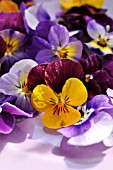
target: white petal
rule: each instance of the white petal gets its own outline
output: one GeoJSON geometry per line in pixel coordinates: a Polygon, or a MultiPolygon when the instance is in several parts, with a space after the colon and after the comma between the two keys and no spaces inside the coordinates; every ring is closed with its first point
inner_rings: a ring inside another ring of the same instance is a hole
{"type": "Polygon", "coordinates": [[[105,32],[106,32],[104,27],[96,22],[95,20],[92,20],[88,22],[87,31],[90,37],[95,40],[99,40],[99,37],[104,38],[105,36],[105,32]]]}
{"type": "Polygon", "coordinates": [[[106,92],[109,97],[113,97],[113,90],[109,88],[108,88],[106,92]]]}
{"type": "Polygon", "coordinates": [[[37,25],[38,25],[39,22],[37,18],[37,13],[39,6],[38,4],[34,5],[33,5],[25,10],[25,18],[29,27],[33,30],[35,30],[37,25]]]}
{"type": "Polygon", "coordinates": [[[70,138],[68,142],[69,144],[83,146],[91,145],[97,143],[101,142],[102,141],[110,135],[112,131],[113,127],[113,122],[112,117],[108,114],[106,112],[102,111],[103,112],[99,112],[97,116],[93,117],[91,121],[91,128],[86,132],[78,136],[70,138]]]}
{"type": "Polygon", "coordinates": [[[30,65],[30,66],[34,67],[39,64],[36,63],[38,62],[33,61],[35,60],[27,59],[23,59],[17,62],[10,68],[9,72],[11,73],[15,73],[15,74],[22,70],[26,65],[30,65]]]}
{"type": "Polygon", "coordinates": [[[110,135],[110,136],[103,140],[104,145],[109,147],[113,146],[113,131],[110,135]]]}
{"type": "Polygon", "coordinates": [[[112,49],[113,47],[113,32],[109,33],[107,33],[107,40],[108,38],[107,45],[110,46],[112,49]]]}
{"type": "Polygon", "coordinates": [[[34,132],[32,138],[32,139],[37,140],[41,143],[46,144],[52,144],[54,146],[60,146],[60,144],[62,139],[62,135],[57,132],[53,130],[48,129],[44,129],[41,119],[42,118],[38,116],[37,118],[36,116],[35,122],[34,120],[35,126],[34,132]]]}

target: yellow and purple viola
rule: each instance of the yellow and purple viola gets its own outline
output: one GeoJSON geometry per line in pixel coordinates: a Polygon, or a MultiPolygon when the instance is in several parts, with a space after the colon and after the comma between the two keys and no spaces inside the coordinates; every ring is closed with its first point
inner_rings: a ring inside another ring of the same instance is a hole
{"type": "Polygon", "coordinates": [[[87,44],[90,49],[96,53],[101,54],[99,55],[112,54],[113,52],[112,50],[113,46],[113,32],[109,32],[110,28],[110,26],[108,25],[106,25],[106,28],[99,24],[94,20],[90,20],[92,21],[89,21],[87,27],[87,31],[89,35],[92,39],[93,40],[87,43],[87,44]]]}
{"type": "MultiPolygon", "coordinates": [[[[44,113],[42,116],[42,123],[47,127],[53,129],[57,129],[62,127],[66,127],[73,124],[77,122],[81,119],[81,113],[74,107],[81,105],[87,101],[88,94],[86,88],[82,82],[79,78],[82,78],[83,74],[83,71],[81,66],[79,63],[71,61],[71,60],[64,59],[64,60],[55,61],[49,64],[46,69],[45,74],[45,82],[48,84],[41,84],[36,86],[33,91],[31,97],[31,102],[34,108],[39,111],[44,113]]],[[[29,81],[28,79],[28,83],[29,85],[29,81]]]]}
{"type": "Polygon", "coordinates": [[[1,73],[5,73],[8,72],[10,67],[16,62],[22,59],[27,58],[27,53],[26,55],[25,49],[27,45],[26,39],[27,41],[26,35],[20,32],[9,29],[3,29],[5,30],[1,30],[0,33],[1,38],[4,40],[4,43],[2,43],[2,49],[4,48],[5,50],[4,55],[0,56],[1,72],[1,73]]]}
{"type": "Polygon", "coordinates": [[[76,60],[80,60],[82,53],[83,46],[81,42],[75,38],[69,37],[69,33],[66,27],[62,25],[53,23],[54,22],[43,22],[43,23],[38,26],[37,25],[37,33],[38,31],[42,33],[43,33],[43,35],[39,35],[39,32],[38,35],[33,37],[32,47],[31,45],[29,52],[28,50],[28,54],[29,56],[32,52],[37,52],[35,58],[36,62],[40,64],[47,62],[50,63],[51,61],[64,59],[68,59],[76,61],[76,60]],[[43,27],[43,24],[47,24],[47,28],[43,27]],[[41,38],[41,36],[45,37],[43,38],[41,38]],[[40,29],[38,29],[39,26],[40,29]]]}

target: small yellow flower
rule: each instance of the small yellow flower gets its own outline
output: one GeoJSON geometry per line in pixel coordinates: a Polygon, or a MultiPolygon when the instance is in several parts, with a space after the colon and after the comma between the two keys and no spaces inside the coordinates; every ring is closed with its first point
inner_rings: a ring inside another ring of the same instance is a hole
{"type": "Polygon", "coordinates": [[[63,7],[67,9],[71,9],[70,8],[75,6],[79,7],[85,4],[95,6],[93,7],[100,8],[101,7],[104,1],[105,0],[59,0],[59,1],[62,6],[63,7]]]}
{"type": "Polygon", "coordinates": [[[31,96],[31,101],[34,108],[39,111],[44,113],[42,117],[42,123],[47,127],[53,129],[57,129],[63,127],[69,126],[77,122],[81,119],[81,115],[79,111],[74,108],[74,107],[82,105],[87,99],[87,91],[84,85],[79,79],[75,78],[71,78],[67,80],[62,89],[62,91],[59,95],[52,91],[52,90],[49,86],[45,85],[39,85],[35,87],[31,96]]]}

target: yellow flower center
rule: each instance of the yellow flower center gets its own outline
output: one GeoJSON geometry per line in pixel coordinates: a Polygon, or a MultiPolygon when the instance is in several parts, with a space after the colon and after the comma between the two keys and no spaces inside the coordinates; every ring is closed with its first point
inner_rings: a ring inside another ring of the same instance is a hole
{"type": "Polygon", "coordinates": [[[27,86],[28,85],[26,85],[22,87],[22,92],[27,93],[29,93],[30,92],[27,86]]]}

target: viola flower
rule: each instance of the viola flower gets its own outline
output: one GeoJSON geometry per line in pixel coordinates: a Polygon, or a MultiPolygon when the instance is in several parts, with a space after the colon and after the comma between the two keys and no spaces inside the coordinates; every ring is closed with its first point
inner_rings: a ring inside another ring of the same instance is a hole
{"type": "Polygon", "coordinates": [[[16,116],[17,115],[27,117],[32,117],[32,114],[29,114],[21,110],[15,106],[7,102],[6,102],[1,105],[0,106],[0,133],[4,134],[8,134],[11,133],[15,125],[16,121],[15,115],[16,116]]]}
{"type": "Polygon", "coordinates": [[[60,3],[64,8],[69,9],[75,6],[79,6],[78,7],[86,4],[91,5],[97,8],[100,8],[102,5],[104,1],[105,0],[91,0],[93,1],[89,0],[60,0],[60,3]]]}
{"type": "MultiPolygon", "coordinates": [[[[82,79],[83,75],[83,71],[81,66],[78,62],[74,62],[70,60],[66,59],[65,59],[60,61],[60,60],[52,62],[48,64],[45,70],[45,78],[44,78],[47,85],[43,84],[42,84],[36,86],[36,84],[34,80],[34,85],[35,87],[31,96],[31,100],[33,107],[37,110],[41,112],[45,112],[43,116],[42,117],[42,121],[45,126],[49,128],[56,129],[62,127],[70,125],[68,124],[73,124],[73,122],[77,122],[80,118],[81,116],[78,111],[76,113],[76,109],[72,107],[80,105],[80,103],[84,103],[87,99],[87,91],[80,79],[82,79]]],[[[34,78],[37,75],[33,75],[34,78]]],[[[33,81],[32,83],[32,88],[33,86],[33,81]]]]}
{"type": "Polygon", "coordinates": [[[1,0],[0,3],[0,12],[4,11],[5,12],[15,12],[19,11],[18,6],[15,2],[12,2],[12,0],[1,0]]]}
{"type": "MultiPolygon", "coordinates": [[[[0,64],[3,64],[3,69],[5,73],[6,73],[13,64],[18,61],[24,58],[27,58],[27,56],[25,52],[25,40],[26,36],[23,34],[17,31],[14,31],[9,29],[5,29],[5,30],[0,31],[0,36],[4,39],[5,43],[4,47],[6,47],[6,50],[4,56],[1,56],[0,59],[0,64]]],[[[1,70],[2,72],[2,69],[1,70]]]]}
{"type": "Polygon", "coordinates": [[[32,105],[31,107],[30,99],[31,91],[28,89],[27,84],[27,77],[31,68],[37,65],[37,63],[35,61],[27,59],[23,60],[22,60],[14,64],[8,73],[4,74],[0,79],[0,84],[1,84],[0,88],[0,92],[1,92],[6,95],[15,96],[17,97],[15,102],[15,106],[16,106],[25,111],[26,112],[32,112],[33,110],[32,105]]]}
{"type": "Polygon", "coordinates": [[[110,116],[110,112],[113,106],[112,105],[108,96],[104,95],[97,95],[89,101],[84,105],[77,107],[77,111],[78,109],[80,113],[81,112],[82,117],[81,117],[80,121],[71,126],[64,128],[57,130],[69,139],[68,142],[69,144],[82,146],[91,145],[103,141],[110,136],[111,133],[113,128],[113,119],[111,115],[110,116]]]}
{"type": "Polygon", "coordinates": [[[95,52],[99,53],[100,55],[111,54],[112,54],[113,42],[113,32],[107,32],[103,26],[97,23],[96,22],[95,20],[91,20],[91,22],[90,20],[87,26],[87,31],[89,35],[93,40],[88,43],[87,44],[89,48],[95,52]]]}
{"type": "Polygon", "coordinates": [[[40,45],[43,50],[40,50],[37,54],[35,60],[39,63],[49,62],[60,59],[66,59],[75,60],[73,61],[79,60],[82,54],[82,47],[83,49],[82,43],[78,40],[74,41],[70,41],[69,34],[68,30],[64,26],[60,25],[53,25],[52,27],[51,25],[50,31],[48,36],[49,44],[46,40],[37,37],[37,41],[38,41],[40,45]]]}
{"type": "Polygon", "coordinates": [[[73,124],[79,121],[81,117],[81,116],[80,112],[73,108],[73,106],[77,106],[83,104],[87,99],[87,91],[85,87],[81,81],[79,79],[75,78],[69,78],[64,85],[61,93],[60,94],[56,94],[49,86],[45,85],[39,85],[35,87],[31,96],[31,101],[34,108],[39,111],[44,113],[42,117],[42,122],[46,127],[54,129],[58,129],[59,128],[68,126],[73,124]]]}

